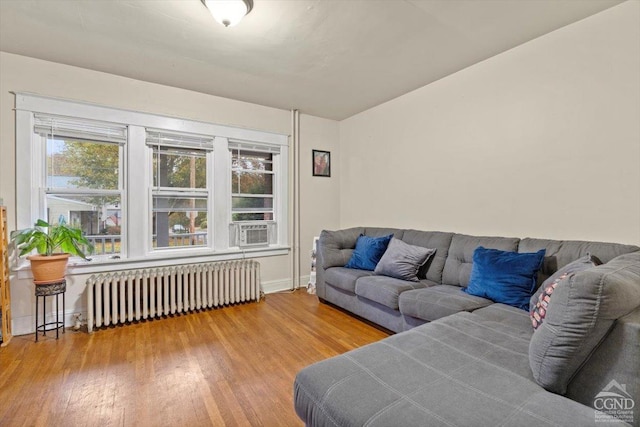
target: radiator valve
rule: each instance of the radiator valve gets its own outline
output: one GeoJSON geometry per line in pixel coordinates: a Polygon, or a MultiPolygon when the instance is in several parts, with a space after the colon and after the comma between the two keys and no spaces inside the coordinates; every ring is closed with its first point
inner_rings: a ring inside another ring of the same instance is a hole
{"type": "Polygon", "coordinates": [[[81,313],[77,313],[73,315],[74,320],[74,324],[73,329],[75,331],[81,330],[80,329],[82,325],[82,315],[81,313]]]}

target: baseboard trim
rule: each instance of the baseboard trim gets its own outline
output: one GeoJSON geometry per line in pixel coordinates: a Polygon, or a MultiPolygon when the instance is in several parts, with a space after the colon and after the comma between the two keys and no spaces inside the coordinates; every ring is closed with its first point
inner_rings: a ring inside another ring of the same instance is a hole
{"type": "MultiPolygon", "coordinates": [[[[293,289],[293,281],[290,279],[282,279],[278,280],[262,282],[261,287],[262,287],[262,291],[266,294],[284,291],[293,289]]],[[[309,282],[310,278],[309,274],[305,276],[301,276],[300,281],[300,288],[306,288],[309,282]]]]}
{"type": "MultiPolygon", "coordinates": [[[[35,331],[35,315],[27,315],[29,316],[15,317],[12,320],[12,328],[14,336],[33,334],[35,331]]],[[[290,279],[277,280],[262,282],[261,286],[263,293],[268,294],[293,289],[293,281],[290,279]]],[[[69,309],[64,312],[60,311],[60,316],[64,318],[65,326],[69,327],[73,326],[74,319],[74,315],[81,314],[84,323],[88,317],[86,307],[83,307],[75,309],[69,309]]],[[[305,288],[310,279],[309,275],[301,277],[300,282],[301,288],[305,288]]],[[[47,322],[51,322],[55,321],[55,312],[47,314],[47,322]]]]}
{"type": "MultiPolygon", "coordinates": [[[[13,336],[32,334],[35,332],[35,316],[29,315],[31,316],[24,316],[17,318],[12,319],[13,336]]],[[[64,313],[60,310],[60,315],[64,320],[65,327],[69,327],[73,326],[74,319],[74,315],[80,313],[83,319],[86,321],[86,311],[80,310],[66,310],[64,313]]],[[[48,313],[46,317],[46,322],[55,322],[55,312],[51,313],[48,313]]],[[[50,336],[51,333],[47,335],[50,336]]]]}

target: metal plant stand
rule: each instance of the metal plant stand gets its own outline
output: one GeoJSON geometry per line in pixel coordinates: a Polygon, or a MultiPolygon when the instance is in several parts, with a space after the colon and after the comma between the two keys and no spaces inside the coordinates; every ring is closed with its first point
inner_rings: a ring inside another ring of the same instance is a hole
{"type": "Polygon", "coordinates": [[[60,281],[43,284],[35,284],[36,308],[35,320],[36,326],[35,337],[35,341],[38,341],[39,332],[42,332],[42,336],[46,336],[46,332],[54,330],[56,331],[56,339],[58,339],[60,328],[64,334],[65,332],[64,316],[65,310],[66,279],[60,281]],[[46,297],[50,296],[55,296],[55,315],[56,317],[55,322],[46,322],[46,297]],[[42,299],[42,310],[43,324],[38,324],[38,314],[39,300],[42,299]],[[59,300],[60,294],[62,297],[62,304],[63,316],[62,321],[60,321],[59,314],[59,300]]]}

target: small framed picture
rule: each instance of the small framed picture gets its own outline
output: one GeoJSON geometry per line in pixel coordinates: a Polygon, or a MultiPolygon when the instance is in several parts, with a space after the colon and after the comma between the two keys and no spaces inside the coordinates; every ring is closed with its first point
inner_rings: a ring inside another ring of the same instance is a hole
{"type": "Polygon", "coordinates": [[[330,152],[326,151],[316,150],[312,150],[313,172],[313,176],[330,177],[331,175],[331,169],[330,152]]]}

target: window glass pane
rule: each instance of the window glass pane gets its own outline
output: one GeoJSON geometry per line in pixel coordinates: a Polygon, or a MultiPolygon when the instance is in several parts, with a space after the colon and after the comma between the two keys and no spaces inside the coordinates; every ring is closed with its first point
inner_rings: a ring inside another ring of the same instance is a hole
{"type": "Polygon", "coordinates": [[[273,194],[273,174],[237,171],[232,171],[232,194],[273,194]]]}
{"type": "Polygon", "coordinates": [[[273,198],[269,197],[232,197],[232,220],[237,221],[274,220],[273,209],[273,198]]]}
{"type": "Polygon", "coordinates": [[[154,147],[153,156],[153,186],[158,187],[191,188],[206,188],[206,179],[207,175],[205,151],[196,150],[186,150],[168,147],[154,147]]]}
{"type": "Polygon", "coordinates": [[[74,188],[105,189],[114,190],[119,188],[119,179],[120,151],[118,145],[67,138],[47,138],[46,145],[46,186],[50,188],[74,188]]]}
{"type": "Polygon", "coordinates": [[[114,254],[121,254],[121,231],[124,226],[124,218],[121,211],[121,201],[119,196],[48,194],[46,198],[47,204],[47,219],[49,223],[57,224],[63,221],[72,226],[81,229],[86,236],[95,246],[95,255],[114,254]]]}
{"type": "Polygon", "coordinates": [[[152,244],[154,248],[182,247],[191,246],[207,246],[207,228],[208,224],[207,205],[207,198],[159,196],[153,196],[153,232],[152,244]]]}

